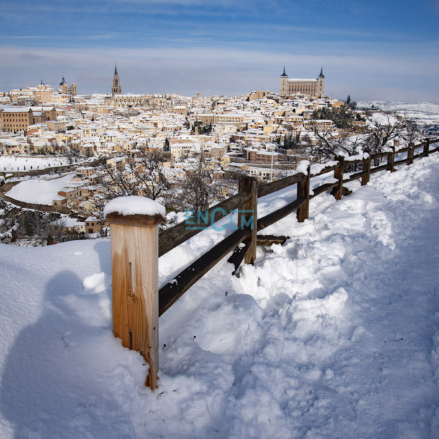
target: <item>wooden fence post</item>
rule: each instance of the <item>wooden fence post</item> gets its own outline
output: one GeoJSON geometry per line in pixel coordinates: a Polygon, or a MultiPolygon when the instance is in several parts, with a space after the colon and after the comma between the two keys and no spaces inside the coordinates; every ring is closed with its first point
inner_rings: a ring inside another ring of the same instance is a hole
{"type": "Polygon", "coordinates": [[[133,215],[125,216],[114,213],[109,213],[106,218],[111,228],[112,276],[113,326],[114,335],[122,340],[122,346],[139,351],[149,365],[149,372],[145,384],[153,390],[157,388],[157,373],[159,369],[159,335],[158,320],[159,312],[158,279],[158,227],[163,218],[159,215],[150,216],[146,215],[133,215]]]}
{"type": "Polygon", "coordinates": [[[251,191],[252,197],[249,201],[243,204],[240,210],[245,210],[248,212],[238,212],[238,228],[244,228],[247,223],[248,225],[253,216],[252,233],[250,239],[250,245],[245,257],[244,262],[247,264],[253,264],[256,258],[257,238],[257,211],[258,189],[258,183],[256,179],[252,177],[242,177],[239,182],[239,192],[246,191],[246,190],[251,191]]]}
{"type": "Polygon", "coordinates": [[[430,143],[431,139],[430,138],[426,138],[425,140],[423,152],[423,155],[427,156],[429,155],[429,151],[430,143]]]}
{"type": "Polygon", "coordinates": [[[366,171],[366,175],[365,173],[362,177],[361,184],[362,186],[367,184],[368,183],[370,179],[371,159],[371,155],[369,152],[369,156],[367,159],[363,159],[363,172],[366,171]]]}
{"type": "Polygon", "coordinates": [[[305,198],[306,202],[300,206],[296,213],[297,218],[298,222],[302,222],[309,217],[309,211],[310,189],[310,179],[311,165],[308,166],[307,178],[297,183],[297,199],[301,198],[305,198]]]}
{"type": "Polygon", "coordinates": [[[339,184],[333,189],[332,194],[338,202],[342,197],[343,191],[343,185],[344,163],[344,157],[339,157],[339,165],[334,172],[334,178],[338,180],[339,180],[339,184]]]}
{"type": "Polygon", "coordinates": [[[395,147],[392,147],[393,151],[392,153],[389,153],[387,160],[387,170],[394,172],[395,171],[394,166],[395,151],[395,147]]]}
{"type": "Polygon", "coordinates": [[[415,148],[413,143],[410,143],[409,146],[410,148],[407,154],[407,165],[411,165],[413,162],[414,158],[414,154],[415,148]]]}

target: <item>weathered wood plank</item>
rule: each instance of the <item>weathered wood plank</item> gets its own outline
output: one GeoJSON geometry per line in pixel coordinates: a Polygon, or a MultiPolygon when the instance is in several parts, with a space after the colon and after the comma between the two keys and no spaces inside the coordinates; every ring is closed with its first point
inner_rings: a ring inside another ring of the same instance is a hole
{"type": "Polygon", "coordinates": [[[173,305],[182,295],[214,266],[229,253],[242,242],[252,234],[250,228],[246,228],[242,230],[237,230],[207,252],[196,261],[174,278],[176,279],[168,283],[159,290],[159,315],[161,315],[173,305]]]}
{"type": "MultiPolygon", "coordinates": [[[[311,177],[315,177],[326,174],[327,173],[331,172],[337,169],[338,165],[339,164],[331,166],[326,167],[321,171],[320,172],[315,174],[311,173],[311,177]]],[[[349,164],[351,164],[350,162],[349,164]]]]}
{"type": "Polygon", "coordinates": [[[347,188],[348,187],[343,186],[342,189],[342,195],[345,196],[350,195],[352,192],[353,191],[347,188]]]}
{"type": "Polygon", "coordinates": [[[375,174],[373,173],[379,172],[383,170],[387,170],[387,165],[388,167],[387,163],[383,165],[377,167],[371,168],[370,173],[371,174],[375,174]]]}
{"type": "Polygon", "coordinates": [[[370,180],[370,174],[372,158],[371,159],[370,153],[368,158],[364,160],[363,165],[363,170],[361,184],[363,186],[367,184],[370,180]]]}
{"type": "Polygon", "coordinates": [[[393,152],[388,154],[387,165],[387,170],[391,172],[393,172],[395,171],[394,167],[395,149],[396,148],[393,148],[393,152]]]}
{"type": "MultiPolygon", "coordinates": [[[[230,258],[227,260],[235,266],[235,270],[231,273],[234,275],[237,271],[239,267],[244,259],[250,247],[250,240],[246,239],[240,246],[236,247],[230,258]]],[[[257,235],[257,246],[269,246],[273,244],[278,244],[282,245],[291,237],[286,236],[264,235],[257,235]]]]}
{"type": "Polygon", "coordinates": [[[339,161],[339,165],[335,171],[334,172],[334,178],[338,179],[338,185],[333,188],[332,194],[335,198],[337,201],[341,199],[343,195],[343,185],[344,163],[344,158],[340,156],[339,161]]]}
{"type": "Polygon", "coordinates": [[[428,156],[430,151],[429,152],[430,146],[430,138],[426,138],[425,141],[424,145],[423,154],[426,156],[428,156]]]}
{"type": "Polygon", "coordinates": [[[349,166],[357,164],[359,164],[363,163],[364,159],[349,160],[349,157],[346,157],[344,163],[345,166],[349,166]]]}
{"type": "Polygon", "coordinates": [[[410,147],[405,147],[407,148],[398,149],[396,152],[396,154],[404,153],[409,151],[412,148],[410,147]]]}
{"type": "MultiPolygon", "coordinates": [[[[160,233],[159,238],[159,256],[162,256],[174,248],[201,232],[202,230],[187,229],[189,226],[184,221],[160,233]]],[[[234,210],[239,209],[242,205],[251,199],[252,195],[250,191],[241,192],[229,198],[209,209],[206,213],[209,220],[210,220],[213,214],[215,222],[222,218],[234,210]]]]}
{"type": "Polygon", "coordinates": [[[234,265],[235,269],[232,273],[232,275],[235,275],[244,258],[250,247],[251,241],[250,239],[246,239],[243,243],[245,245],[236,247],[230,258],[229,257],[228,262],[234,265]]]}
{"type": "Polygon", "coordinates": [[[414,157],[414,148],[413,144],[410,144],[410,148],[409,148],[407,156],[407,161],[408,159],[407,165],[411,165],[413,163],[414,157]]]}
{"type": "Polygon", "coordinates": [[[293,175],[267,184],[261,185],[258,188],[258,198],[265,196],[283,189],[287,187],[298,183],[306,178],[306,175],[302,173],[298,173],[293,175]]]}
{"type": "Polygon", "coordinates": [[[381,152],[383,153],[379,153],[372,155],[372,160],[380,159],[388,156],[389,152],[381,152]]]}
{"type": "Polygon", "coordinates": [[[297,210],[300,206],[306,202],[306,198],[299,198],[293,202],[274,212],[269,214],[262,218],[257,220],[257,230],[260,231],[276,222],[297,210]]]}
{"type": "Polygon", "coordinates": [[[245,256],[245,264],[253,264],[256,258],[256,251],[257,231],[256,227],[257,215],[258,183],[256,179],[252,177],[242,177],[239,182],[239,192],[250,191],[252,194],[252,198],[247,202],[242,205],[240,210],[244,210],[247,212],[240,212],[238,215],[238,228],[250,227],[252,231],[250,247],[245,256]]]}
{"type": "MultiPolygon", "coordinates": [[[[122,345],[133,350],[139,351],[149,365],[149,373],[145,384],[153,389],[157,388],[157,373],[159,369],[158,334],[158,225],[151,227],[143,226],[133,226],[110,223],[111,231],[112,279],[113,329],[114,335],[122,340],[122,345]]],[[[149,220],[154,221],[153,216],[149,220]]]]}
{"type": "Polygon", "coordinates": [[[367,174],[365,171],[363,171],[353,174],[350,175],[349,178],[343,180],[343,183],[347,183],[355,180],[362,177],[363,176],[367,174]]]}
{"type": "Polygon", "coordinates": [[[307,178],[298,183],[297,184],[297,199],[305,198],[306,202],[299,207],[297,211],[297,218],[298,222],[302,222],[309,217],[309,211],[310,189],[310,181],[311,169],[308,165],[307,174],[307,178]]]}
{"type": "Polygon", "coordinates": [[[289,236],[285,236],[267,235],[258,235],[257,238],[257,245],[260,246],[269,246],[274,244],[278,244],[283,245],[286,241],[286,240],[290,238],[289,236]]]}
{"type": "Polygon", "coordinates": [[[396,161],[394,162],[394,166],[405,164],[408,164],[409,163],[409,159],[403,159],[405,160],[396,161]]]}
{"type": "Polygon", "coordinates": [[[339,182],[335,182],[333,183],[327,183],[317,187],[313,189],[313,195],[309,197],[312,199],[321,194],[337,186],[339,186],[339,182]]]}

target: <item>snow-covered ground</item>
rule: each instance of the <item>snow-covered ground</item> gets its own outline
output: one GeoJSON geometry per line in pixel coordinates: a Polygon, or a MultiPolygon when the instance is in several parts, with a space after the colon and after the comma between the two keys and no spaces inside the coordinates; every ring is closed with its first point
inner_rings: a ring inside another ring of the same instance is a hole
{"type": "Polygon", "coordinates": [[[27,171],[31,170],[44,169],[50,167],[56,166],[67,165],[69,161],[67,157],[62,157],[54,156],[50,157],[14,156],[0,156],[0,171],[27,171]]]}
{"type": "MultiPolygon", "coordinates": [[[[69,164],[69,158],[64,156],[48,156],[44,157],[24,156],[14,156],[4,155],[0,157],[0,172],[9,171],[14,172],[21,171],[21,172],[25,171],[43,169],[56,166],[64,166],[69,164]]],[[[94,160],[93,156],[92,158],[73,158],[73,165],[86,164],[86,163],[94,160]]]]}
{"type": "Polygon", "coordinates": [[[415,121],[421,125],[439,124],[439,103],[417,102],[410,103],[404,102],[371,101],[363,101],[358,103],[359,108],[365,107],[369,108],[373,105],[377,108],[384,110],[395,111],[403,116],[407,119],[415,121]]]}
{"type": "MultiPolygon", "coordinates": [[[[244,266],[239,279],[231,275],[232,267],[225,258],[160,318],[160,387],[154,392],[142,387],[147,370],[139,354],[124,349],[111,333],[111,261],[109,240],[71,242],[43,248],[19,248],[0,244],[1,281],[0,286],[0,437],[53,438],[323,438],[439,438],[439,299],[438,280],[439,250],[439,153],[392,172],[375,174],[365,188],[352,182],[355,192],[337,203],[328,193],[311,200],[309,220],[298,224],[294,213],[263,232],[291,236],[284,246],[271,246],[272,253],[260,248],[255,266],[244,266]]],[[[216,235],[207,230],[185,243],[185,258],[178,247],[160,259],[160,278],[162,283],[211,245],[216,235]]],[[[295,187],[260,200],[260,217],[293,199],[295,187]]]]}
{"type": "Polygon", "coordinates": [[[75,173],[69,173],[60,178],[55,178],[47,176],[41,177],[36,179],[32,179],[21,182],[9,190],[6,195],[19,201],[30,203],[45,205],[52,205],[52,202],[57,195],[59,190],[60,192],[67,183],[71,184],[71,180],[75,173]]]}

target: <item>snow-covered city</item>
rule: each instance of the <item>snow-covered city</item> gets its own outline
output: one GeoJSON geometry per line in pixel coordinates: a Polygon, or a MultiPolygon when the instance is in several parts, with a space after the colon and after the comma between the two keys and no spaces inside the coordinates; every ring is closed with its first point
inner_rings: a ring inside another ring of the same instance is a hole
{"type": "Polygon", "coordinates": [[[439,438],[439,89],[437,85],[437,5],[433,2],[340,2],[254,1],[156,0],[62,3],[46,0],[37,5],[22,0],[0,7],[0,271],[0,439],[114,438],[320,439],[439,438]]]}

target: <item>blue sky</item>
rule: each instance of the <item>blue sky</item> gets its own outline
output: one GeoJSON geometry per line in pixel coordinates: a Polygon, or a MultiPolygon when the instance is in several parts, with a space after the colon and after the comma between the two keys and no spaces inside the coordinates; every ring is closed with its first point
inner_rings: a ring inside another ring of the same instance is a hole
{"type": "Polygon", "coordinates": [[[279,77],[285,64],[289,77],[316,77],[323,66],[326,79],[326,93],[343,99],[349,94],[356,100],[391,100],[439,102],[439,89],[436,78],[439,72],[439,0],[360,1],[280,0],[213,0],[148,0],[10,1],[0,0],[0,91],[37,84],[41,80],[55,87],[64,75],[68,83],[77,82],[79,93],[104,93],[111,90],[112,73],[116,61],[124,93],[178,93],[192,96],[197,90],[203,95],[223,94],[236,95],[258,89],[279,91],[279,77]]]}

